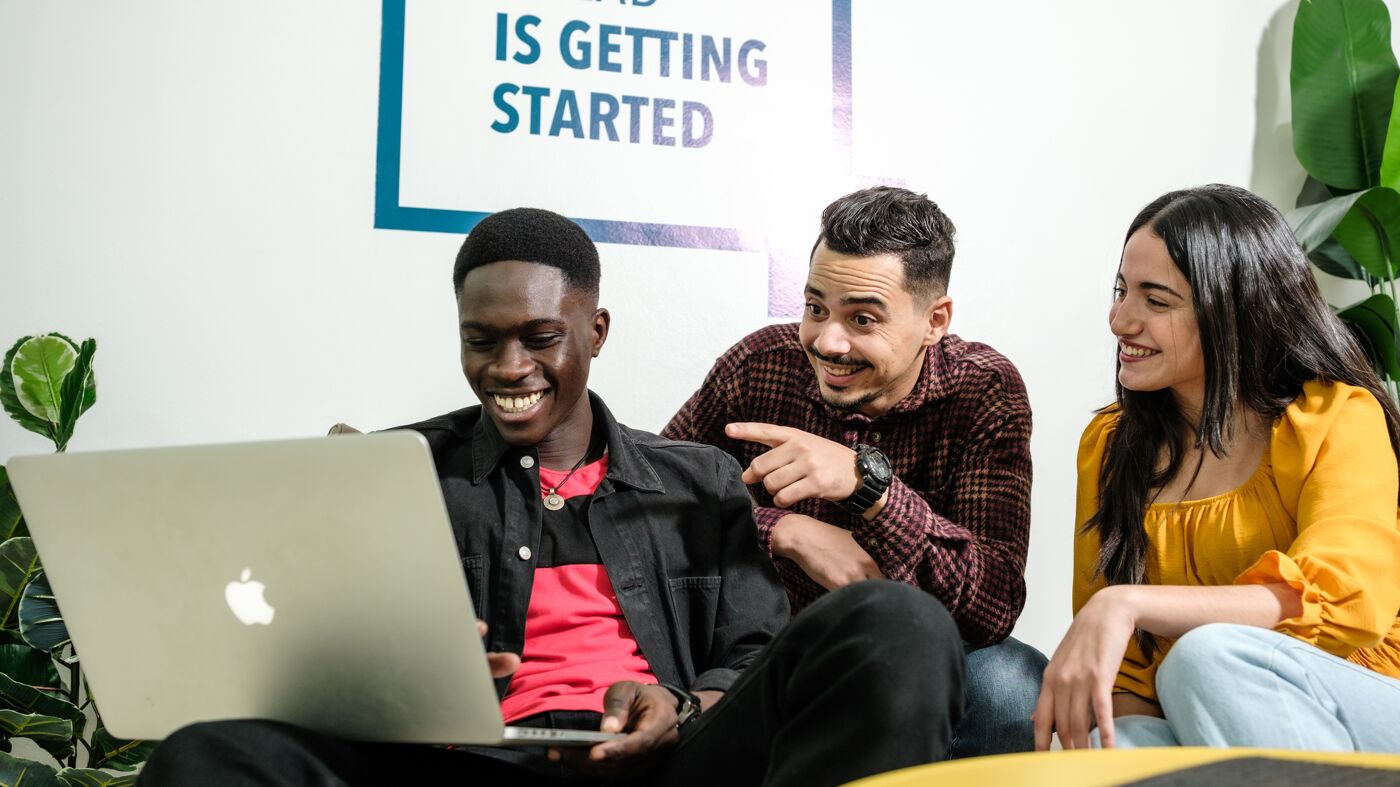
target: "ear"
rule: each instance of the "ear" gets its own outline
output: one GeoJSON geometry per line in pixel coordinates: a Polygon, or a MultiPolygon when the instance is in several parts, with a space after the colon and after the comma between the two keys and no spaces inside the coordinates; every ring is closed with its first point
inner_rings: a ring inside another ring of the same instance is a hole
{"type": "Polygon", "coordinates": [[[592,322],[593,336],[591,355],[596,358],[600,353],[605,342],[610,328],[610,314],[606,308],[599,308],[594,313],[592,322]]]}
{"type": "Polygon", "coordinates": [[[927,347],[937,344],[948,332],[951,322],[953,302],[950,296],[942,295],[932,300],[925,309],[924,316],[927,322],[927,329],[923,341],[923,346],[927,347]]]}

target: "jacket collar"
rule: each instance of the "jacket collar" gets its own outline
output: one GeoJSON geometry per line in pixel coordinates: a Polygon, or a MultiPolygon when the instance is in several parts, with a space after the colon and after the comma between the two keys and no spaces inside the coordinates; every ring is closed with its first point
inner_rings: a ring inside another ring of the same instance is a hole
{"type": "MultiPolygon", "coordinates": [[[[607,479],[643,491],[665,492],[664,487],[657,472],[642,454],[632,436],[617,421],[598,395],[590,390],[588,394],[593,414],[595,430],[601,427],[605,435],[609,454],[607,479]]],[[[472,459],[472,482],[477,485],[508,456],[530,456],[537,459],[538,455],[535,446],[521,447],[510,445],[502,438],[493,421],[482,409],[478,409],[478,417],[470,432],[472,459]]]]}

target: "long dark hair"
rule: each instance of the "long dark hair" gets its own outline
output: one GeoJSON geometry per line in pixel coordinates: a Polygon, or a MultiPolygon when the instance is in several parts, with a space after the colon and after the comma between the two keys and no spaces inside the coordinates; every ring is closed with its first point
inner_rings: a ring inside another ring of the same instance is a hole
{"type": "MultiPolygon", "coordinates": [[[[1303,252],[1281,214],[1262,198],[1234,186],[1214,184],[1165,194],[1142,209],[1130,226],[1124,241],[1145,226],[1163,241],[1170,256],[1191,286],[1204,363],[1204,397],[1197,424],[1190,423],[1169,390],[1135,391],[1116,386],[1118,419],[1103,456],[1099,479],[1099,509],[1084,528],[1097,530],[1100,542],[1097,570],[1110,584],[1143,584],[1149,545],[1143,521],[1153,491],[1177,476],[1191,447],[1224,456],[1236,441],[1234,412],[1238,403],[1270,421],[1277,419],[1309,381],[1341,382],[1369,390],[1384,409],[1392,449],[1400,456],[1400,412],[1353,336],[1321,297],[1303,252]],[[1167,462],[1159,471],[1156,467],[1165,448],[1167,462]]],[[[1137,640],[1149,655],[1157,648],[1152,636],[1140,631],[1137,640]]]]}

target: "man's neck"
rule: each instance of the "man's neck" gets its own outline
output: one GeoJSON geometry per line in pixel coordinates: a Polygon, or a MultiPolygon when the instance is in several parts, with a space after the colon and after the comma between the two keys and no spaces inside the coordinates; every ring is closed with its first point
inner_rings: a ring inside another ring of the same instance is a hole
{"type": "Polygon", "coordinates": [[[553,470],[568,470],[576,466],[586,455],[592,441],[594,419],[591,404],[585,394],[570,415],[563,421],[543,440],[537,446],[540,465],[553,470]]]}

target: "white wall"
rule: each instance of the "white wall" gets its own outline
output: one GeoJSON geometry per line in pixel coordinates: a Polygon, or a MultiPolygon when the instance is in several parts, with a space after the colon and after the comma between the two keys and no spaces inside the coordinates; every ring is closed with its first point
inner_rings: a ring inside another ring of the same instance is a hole
{"type": "MultiPolygon", "coordinates": [[[[459,237],[372,229],[380,18],[377,2],[26,2],[0,1],[0,343],[48,329],[98,339],[99,404],[79,424],[74,450],[317,434],[337,419],[372,429],[410,421],[473,402],[457,366],[450,268],[459,237]]],[[[956,333],[997,346],[1023,370],[1035,412],[1035,488],[1028,603],[1016,634],[1050,652],[1068,623],[1075,448],[1082,424],[1111,396],[1113,343],[1105,325],[1109,290],[1125,226],[1141,205],[1170,188],[1218,180],[1252,187],[1287,208],[1301,183],[1288,128],[1287,57],[1294,5],[1278,0],[910,2],[871,0],[854,3],[855,164],[858,172],[899,177],[938,200],[960,229],[953,283],[956,333]]],[[[614,331],[592,381],[622,418],[636,426],[657,430],[697,385],[715,356],[743,334],[766,322],[767,259],[757,254],[604,246],[603,301],[614,313],[614,331]]],[[[42,439],[0,422],[0,458],[49,449],[42,439]]],[[[536,172],[540,206],[548,207],[552,172],[536,172]]],[[[742,187],[764,189],[763,179],[739,172],[742,187]]]]}

